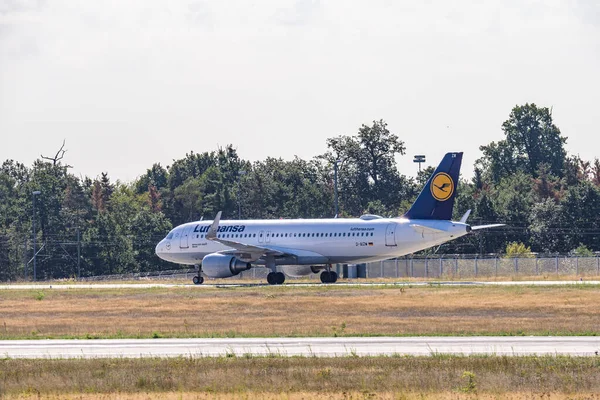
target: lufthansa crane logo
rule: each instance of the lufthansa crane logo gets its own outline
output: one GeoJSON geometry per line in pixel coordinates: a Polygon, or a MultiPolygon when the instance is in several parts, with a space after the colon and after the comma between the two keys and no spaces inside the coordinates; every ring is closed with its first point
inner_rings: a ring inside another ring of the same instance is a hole
{"type": "Polygon", "coordinates": [[[433,177],[431,184],[431,192],[434,198],[439,201],[445,201],[449,199],[452,195],[454,190],[454,183],[452,179],[448,174],[444,173],[438,173],[433,177]]]}

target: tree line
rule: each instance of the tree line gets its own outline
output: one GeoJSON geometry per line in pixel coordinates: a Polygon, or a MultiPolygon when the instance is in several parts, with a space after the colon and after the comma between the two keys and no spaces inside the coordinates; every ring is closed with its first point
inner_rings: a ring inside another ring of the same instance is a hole
{"type": "MultiPolygon", "coordinates": [[[[400,137],[389,130],[384,120],[360,127],[356,134],[328,138],[326,152],[309,160],[272,158],[254,162],[241,159],[233,145],[201,153],[191,152],[165,167],[157,163],[132,182],[113,181],[105,171],[95,178],[74,176],[63,159],[65,151],[61,149],[56,157],[41,157],[30,167],[13,160],[6,160],[0,169],[0,281],[32,277],[32,219],[36,219],[38,279],[151,271],[174,268],[154,255],[154,246],[173,227],[185,222],[212,218],[221,209],[225,219],[280,218],[318,218],[334,216],[334,162],[338,165],[339,217],[357,217],[364,213],[398,216],[407,211],[434,168],[425,168],[415,179],[399,172],[394,158],[405,154],[406,148],[400,137]],[[33,191],[41,191],[33,209],[33,191]]],[[[600,188],[600,160],[587,161],[566,153],[565,146],[567,139],[553,122],[550,109],[531,104],[513,107],[508,119],[501,125],[504,138],[480,147],[483,156],[475,162],[472,180],[461,179],[455,209],[455,219],[471,208],[470,224],[507,223],[507,228],[470,235],[430,251],[452,254],[504,252],[509,243],[519,243],[541,253],[560,253],[599,250],[600,188]]]]}

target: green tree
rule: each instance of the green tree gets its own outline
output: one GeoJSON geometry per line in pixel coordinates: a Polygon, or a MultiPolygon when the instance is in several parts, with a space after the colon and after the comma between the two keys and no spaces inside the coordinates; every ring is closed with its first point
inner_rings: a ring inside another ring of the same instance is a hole
{"type": "Polygon", "coordinates": [[[174,190],[174,198],[176,206],[181,210],[180,217],[175,220],[177,224],[191,221],[203,214],[202,205],[202,189],[200,179],[196,178],[190,177],[181,185],[174,190]]]}
{"type": "Polygon", "coordinates": [[[514,107],[508,119],[501,125],[506,138],[498,142],[493,142],[486,146],[481,146],[480,149],[484,154],[477,164],[487,175],[491,181],[497,182],[517,172],[523,172],[536,178],[541,164],[548,164],[548,173],[561,178],[565,173],[564,169],[566,158],[566,152],[564,148],[567,139],[562,136],[560,130],[553,123],[551,110],[545,107],[539,108],[533,103],[514,107]]]}
{"type": "Polygon", "coordinates": [[[167,170],[160,165],[160,163],[156,163],[149,169],[147,169],[146,173],[138,178],[138,179],[135,183],[136,192],[140,194],[147,192],[150,186],[154,187],[159,191],[167,187],[169,175],[167,170]]]}
{"type": "Polygon", "coordinates": [[[563,225],[563,231],[565,238],[565,245],[562,251],[567,251],[573,249],[582,244],[593,250],[599,249],[598,244],[600,239],[600,235],[597,228],[600,224],[600,190],[589,182],[585,182],[580,185],[569,187],[560,202],[562,210],[563,225]]]}
{"type": "Polygon", "coordinates": [[[396,135],[390,132],[383,120],[374,121],[372,126],[362,125],[356,136],[340,136],[328,139],[327,144],[330,151],[323,156],[332,166],[335,161],[339,159],[339,184],[341,196],[341,208],[352,215],[357,215],[367,208],[369,203],[374,201],[379,200],[389,212],[396,213],[400,206],[402,200],[413,193],[406,193],[406,179],[399,174],[396,167],[395,158],[396,154],[404,155],[405,151],[404,142],[396,135]]]}
{"type": "Polygon", "coordinates": [[[563,212],[561,205],[556,203],[553,198],[548,198],[540,202],[534,204],[531,210],[530,221],[531,243],[535,251],[544,253],[565,252],[566,248],[564,239],[565,233],[561,227],[564,223],[562,216],[563,212]]]}

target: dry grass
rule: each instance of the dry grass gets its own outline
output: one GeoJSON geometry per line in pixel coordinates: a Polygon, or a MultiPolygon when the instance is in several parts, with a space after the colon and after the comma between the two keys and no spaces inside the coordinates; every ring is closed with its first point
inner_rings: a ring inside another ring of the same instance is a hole
{"type": "Polygon", "coordinates": [[[538,393],[526,393],[514,392],[498,394],[494,393],[485,393],[469,394],[453,392],[426,393],[408,392],[391,393],[387,392],[368,393],[360,392],[325,393],[313,392],[283,393],[267,393],[263,392],[218,394],[206,392],[127,393],[114,392],[99,394],[62,394],[58,395],[46,394],[25,394],[4,396],[8,399],[20,399],[24,400],[33,399],[66,400],[106,400],[110,399],[129,400],[152,400],[156,399],[167,400],[239,400],[256,399],[275,400],[279,399],[292,400],[309,400],[313,399],[344,400],[390,399],[397,400],[427,400],[431,399],[442,400],[534,400],[600,400],[600,394],[594,393],[550,393],[546,392],[538,393]]]}
{"type": "Polygon", "coordinates": [[[218,289],[207,290],[195,288],[156,289],[9,291],[0,291],[0,339],[55,337],[205,337],[278,336],[433,335],[509,334],[516,335],[587,335],[600,333],[600,308],[597,303],[600,293],[599,286],[539,287],[455,287],[349,288],[330,286],[317,288],[261,287],[218,289]]]}
{"type": "MultiPolygon", "coordinates": [[[[437,282],[441,281],[450,282],[471,282],[475,281],[482,282],[509,281],[600,281],[600,276],[593,274],[568,275],[545,273],[547,274],[529,275],[525,274],[511,275],[501,275],[497,276],[491,275],[468,276],[446,275],[439,277],[404,277],[396,278],[392,277],[374,278],[358,278],[350,279],[340,278],[337,282],[344,283],[400,283],[423,282],[437,282]]],[[[146,284],[150,283],[183,284],[191,284],[192,273],[186,278],[171,278],[159,279],[155,277],[143,277],[138,279],[128,280],[84,281],[78,281],[74,279],[67,279],[48,282],[36,282],[41,285],[54,284],[74,284],[78,283],[91,284],[121,284],[125,283],[132,284],[141,283],[146,284]]],[[[266,278],[260,279],[232,277],[233,278],[220,279],[205,278],[205,284],[266,284],[266,278]]],[[[286,277],[286,284],[291,285],[295,283],[320,283],[319,278],[300,277],[298,278],[286,277]]],[[[32,282],[17,282],[25,284],[35,284],[32,282]]]]}
{"type": "Polygon", "coordinates": [[[392,396],[402,393],[409,395],[441,395],[454,399],[463,394],[494,395],[498,396],[524,394],[538,397],[542,394],[600,393],[600,360],[596,358],[544,357],[438,357],[255,358],[212,358],[64,360],[0,360],[0,393],[11,396],[28,395],[61,396],[65,394],[82,393],[99,397],[109,393],[136,394],[138,399],[148,393],[162,394],[187,393],[191,396],[224,397],[278,397],[301,396],[343,398],[352,392],[361,398],[382,394],[392,396]]]}

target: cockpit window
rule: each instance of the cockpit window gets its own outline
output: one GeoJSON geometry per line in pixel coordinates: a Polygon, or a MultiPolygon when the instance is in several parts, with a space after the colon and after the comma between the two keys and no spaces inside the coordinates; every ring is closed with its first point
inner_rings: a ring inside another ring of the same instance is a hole
{"type": "Polygon", "coordinates": [[[174,232],[176,230],[172,230],[166,237],[166,239],[170,240],[171,239],[173,238],[174,232]]]}

